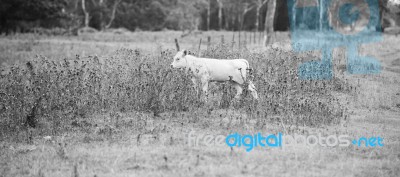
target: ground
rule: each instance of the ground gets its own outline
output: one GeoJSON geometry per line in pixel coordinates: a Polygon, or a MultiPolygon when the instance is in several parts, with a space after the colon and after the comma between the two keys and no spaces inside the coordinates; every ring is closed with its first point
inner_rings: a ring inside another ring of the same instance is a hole
{"type": "MultiPolygon", "coordinates": [[[[372,148],[351,146],[345,147],[298,146],[285,148],[256,148],[249,153],[243,148],[210,145],[188,146],[189,132],[194,131],[199,135],[226,135],[233,132],[250,134],[258,132],[269,133],[285,132],[285,128],[280,123],[271,123],[260,128],[255,120],[246,117],[244,113],[233,108],[210,110],[205,107],[197,109],[188,116],[188,112],[165,112],[155,116],[150,113],[133,111],[112,113],[97,113],[89,116],[77,126],[56,136],[35,136],[30,144],[20,140],[30,132],[40,131],[31,128],[12,136],[15,140],[5,139],[0,142],[0,176],[177,176],[400,176],[400,58],[398,54],[400,50],[400,38],[385,35],[382,42],[363,46],[359,53],[376,56],[383,64],[383,71],[377,75],[343,75],[348,79],[359,86],[358,95],[336,94],[339,100],[348,102],[349,117],[340,123],[315,127],[305,126],[293,129],[291,133],[305,134],[309,132],[319,132],[323,135],[346,134],[352,137],[366,137],[379,136],[384,138],[384,146],[372,148]],[[116,117],[118,122],[114,124],[116,117]]],[[[173,38],[177,37],[181,40],[181,46],[197,50],[200,37],[204,38],[201,48],[206,48],[206,36],[211,35],[213,41],[220,41],[220,36],[225,35],[225,40],[230,42],[233,33],[213,32],[181,39],[178,32],[142,32],[142,34],[131,34],[131,38],[125,37],[84,36],[76,37],[16,37],[1,37],[0,44],[3,69],[15,62],[27,61],[35,55],[40,54],[53,58],[73,58],[77,55],[108,55],[119,48],[138,48],[151,51],[157,48],[174,48],[173,38]],[[139,38],[146,35],[146,39],[139,38]]],[[[263,50],[255,41],[247,46],[255,50],[263,50]]]]}

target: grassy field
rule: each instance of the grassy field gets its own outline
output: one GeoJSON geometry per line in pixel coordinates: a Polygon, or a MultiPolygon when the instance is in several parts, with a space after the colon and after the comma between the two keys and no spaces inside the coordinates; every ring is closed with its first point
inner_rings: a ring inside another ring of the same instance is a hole
{"type": "MultiPolygon", "coordinates": [[[[205,32],[181,38],[182,32],[142,32],[118,35],[114,34],[90,34],[72,37],[53,37],[24,34],[12,36],[2,36],[0,40],[1,65],[0,86],[0,176],[400,176],[400,59],[398,55],[400,38],[385,36],[382,42],[362,46],[359,52],[363,55],[373,55],[381,61],[384,70],[378,75],[350,75],[346,73],[343,48],[334,51],[334,79],[325,81],[305,81],[297,79],[297,65],[320,54],[312,52],[298,54],[278,49],[261,47],[259,38],[242,33],[240,47],[238,34],[230,32],[205,32]],[[199,43],[201,38],[200,56],[225,59],[246,58],[254,69],[254,81],[261,99],[256,101],[246,94],[239,100],[233,100],[234,90],[229,84],[211,84],[209,101],[205,103],[198,99],[191,85],[190,76],[180,71],[170,69],[169,65],[175,52],[174,38],[179,38],[181,48],[189,49],[198,55],[199,43]],[[298,146],[285,148],[257,148],[247,153],[244,148],[221,146],[189,146],[188,134],[193,130],[199,135],[227,135],[235,132],[250,134],[259,132],[309,135],[319,133],[323,135],[344,134],[354,137],[380,136],[384,138],[384,146],[373,148],[351,146],[345,147],[298,146]],[[211,36],[211,44],[207,44],[207,36],[211,36]]],[[[281,41],[289,41],[287,33],[278,33],[275,38],[281,41]]],[[[276,46],[284,46],[286,42],[280,42],[276,46]]]]}

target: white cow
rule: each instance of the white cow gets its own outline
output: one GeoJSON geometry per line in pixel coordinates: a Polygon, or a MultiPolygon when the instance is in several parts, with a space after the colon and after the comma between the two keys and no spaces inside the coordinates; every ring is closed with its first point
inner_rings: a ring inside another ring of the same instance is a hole
{"type": "Polygon", "coordinates": [[[192,80],[196,89],[198,81],[200,81],[202,90],[205,94],[207,98],[207,95],[209,82],[215,81],[218,82],[224,82],[228,81],[231,82],[237,91],[235,98],[239,98],[242,93],[243,89],[242,87],[244,83],[248,84],[248,89],[251,93],[254,98],[258,100],[258,95],[255,87],[253,83],[249,80],[247,80],[246,75],[247,70],[250,70],[248,61],[244,59],[222,60],[217,59],[201,58],[196,57],[192,55],[189,55],[187,50],[182,50],[175,55],[174,60],[171,65],[174,68],[185,68],[188,72],[190,68],[194,75],[192,80]]]}

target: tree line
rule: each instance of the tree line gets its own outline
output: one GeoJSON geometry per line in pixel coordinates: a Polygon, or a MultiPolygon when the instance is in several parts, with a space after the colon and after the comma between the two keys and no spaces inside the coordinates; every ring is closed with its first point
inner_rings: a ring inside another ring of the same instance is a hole
{"type": "Polygon", "coordinates": [[[122,27],[132,31],[137,30],[147,30],[154,31],[166,29],[175,30],[248,30],[256,28],[261,30],[264,20],[264,16],[260,13],[265,13],[267,0],[237,0],[233,1],[229,0],[1,0],[0,15],[1,32],[14,31],[18,31],[23,32],[35,27],[52,28],[56,27],[67,28],[92,27],[98,30],[104,30],[108,28],[118,28],[122,27]],[[253,16],[257,16],[257,20],[253,16]]]}
{"type": "MultiPolygon", "coordinates": [[[[264,31],[268,33],[277,30],[288,30],[289,26],[288,10],[287,7],[288,0],[0,0],[0,32],[28,32],[34,28],[40,27],[43,28],[60,28],[72,30],[84,27],[90,27],[99,30],[105,30],[109,28],[125,28],[132,31],[141,30],[145,30],[154,31],[167,29],[172,30],[225,30],[236,31],[240,30],[255,31],[264,31]]],[[[379,0],[381,12],[388,11],[388,0],[379,0]]],[[[314,0],[318,2],[324,2],[328,0],[314,0]]],[[[310,16],[309,14],[305,14],[304,17],[310,16]]],[[[322,24],[324,22],[321,21],[316,23],[322,24]]],[[[303,21],[307,21],[306,17],[303,21]]]]}

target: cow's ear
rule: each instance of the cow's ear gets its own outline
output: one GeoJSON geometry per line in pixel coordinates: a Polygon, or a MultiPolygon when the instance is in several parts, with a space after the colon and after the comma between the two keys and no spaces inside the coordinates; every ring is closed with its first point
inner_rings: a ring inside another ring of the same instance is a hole
{"type": "Polygon", "coordinates": [[[184,56],[186,56],[188,53],[188,51],[186,50],[183,51],[184,56]]]}

